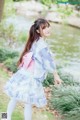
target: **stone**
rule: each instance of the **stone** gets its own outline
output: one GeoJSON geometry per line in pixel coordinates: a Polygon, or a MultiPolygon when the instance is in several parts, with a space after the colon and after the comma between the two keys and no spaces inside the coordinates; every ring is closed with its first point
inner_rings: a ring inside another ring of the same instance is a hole
{"type": "Polygon", "coordinates": [[[57,12],[49,12],[46,17],[46,19],[53,22],[62,23],[62,20],[60,14],[57,12]]]}

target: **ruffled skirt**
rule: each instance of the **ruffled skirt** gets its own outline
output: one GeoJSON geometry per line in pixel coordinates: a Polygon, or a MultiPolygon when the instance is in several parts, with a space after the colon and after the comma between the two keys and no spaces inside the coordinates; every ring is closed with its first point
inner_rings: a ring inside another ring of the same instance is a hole
{"type": "Polygon", "coordinates": [[[16,100],[20,101],[33,104],[34,105],[37,107],[42,107],[46,105],[47,104],[47,100],[45,96],[44,89],[42,83],[43,82],[41,82],[36,79],[35,80],[32,73],[28,71],[23,68],[19,69],[16,73],[14,73],[10,79],[8,81],[4,87],[4,91],[8,96],[12,98],[12,97],[18,99],[16,100]]]}

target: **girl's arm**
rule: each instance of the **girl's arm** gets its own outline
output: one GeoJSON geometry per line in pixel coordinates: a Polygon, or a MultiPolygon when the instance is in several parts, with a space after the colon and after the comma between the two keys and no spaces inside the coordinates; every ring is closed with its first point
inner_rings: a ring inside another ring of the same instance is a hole
{"type": "Polygon", "coordinates": [[[43,48],[39,53],[42,57],[43,64],[45,69],[46,70],[50,73],[53,73],[54,77],[55,84],[61,84],[62,82],[62,81],[59,76],[56,69],[56,65],[54,59],[53,59],[51,54],[48,48],[46,47],[47,48],[43,48]]]}
{"type": "Polygon", "coordinates": [[[54,70],[53,74],[54,76],[54,81],[55,85],[60,84],[63,82],[60,78],[60,77],[57,72],[57,70],[54,70]]]}
{"type": "Polygon", "coordinates": [[[39,50],[39,53],[42,59],[43,66],[46,71],[50,73],[53,73],[54,70],[56,70],[56,65],[54,61],[48,48],[47,47],[43,48],[40,52],[39,50]]]}

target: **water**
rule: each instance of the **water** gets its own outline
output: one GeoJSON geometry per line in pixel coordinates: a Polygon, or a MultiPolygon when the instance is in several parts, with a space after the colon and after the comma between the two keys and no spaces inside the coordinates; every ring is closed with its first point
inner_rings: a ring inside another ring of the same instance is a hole
{"type": "Polygon", "coordinates": [[[55,60],[56,58],[57,62],[59,65],[66,64],[66,67],[64,67],[64,71],[66,71],[73,74],[73,76],[75,72],[75,74],[80,76],[80,29],[75,28],[65,25],[55,24],[51,24],[52,28],[51,26],[51,35],[49,39],[48,40],[51,48],[55,55],[55,60]]]}

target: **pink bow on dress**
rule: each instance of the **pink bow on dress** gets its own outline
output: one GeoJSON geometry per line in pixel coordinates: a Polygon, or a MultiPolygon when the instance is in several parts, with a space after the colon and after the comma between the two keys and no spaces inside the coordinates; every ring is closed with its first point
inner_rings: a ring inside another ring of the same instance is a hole
{"type": "Polygon", "coordinates": [[[32,59],[33,53],[34,52],[30,52],[26,53],[23,57],[22,62],[19,66],[20,69],[20,67],[24,67],[24,68],[29,70],[32,71],[33,71],[34,64],[34,60],[32,59]]]}

